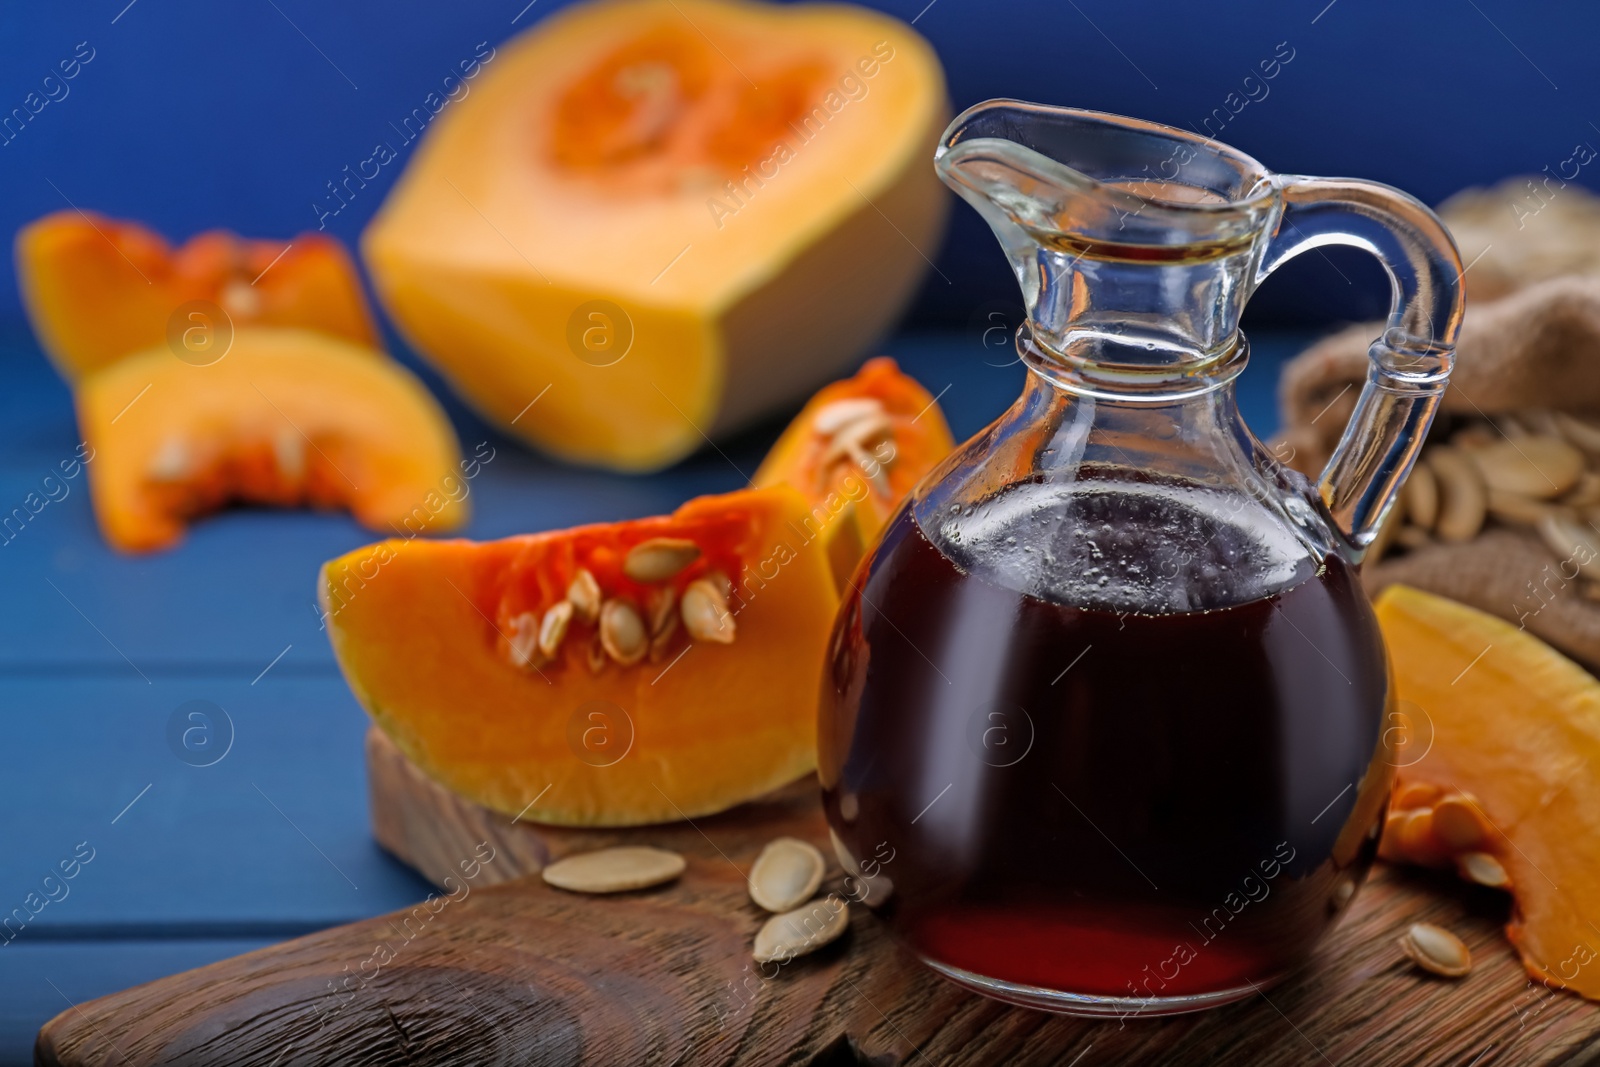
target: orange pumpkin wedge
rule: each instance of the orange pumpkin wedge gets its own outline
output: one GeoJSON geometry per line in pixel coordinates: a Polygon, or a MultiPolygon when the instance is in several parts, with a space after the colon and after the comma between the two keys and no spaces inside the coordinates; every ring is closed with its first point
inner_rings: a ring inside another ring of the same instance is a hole
{"type": "Polygon", "coordinates": [[[906,23],[863,7],[831,3],[776,4],[746,0],[601,0],[568,5],[494,51],[464,98],[439,114],[361,240],[363,256],[379,298],[404,334],[480,412],[514,435],[569,460],[629,471],[654,470],[809,393],[851,362],[898,318],[924,274],[941,235],[950,200],[928,162],[949,115],[943,75],[934,50],[906,23]],[[517,417],[548,386],[536,413],[517,417]]]}
{"type": "Polygon", "coordinates": [[[328,562],[319,581],[325,623],[346,680],[374,720],[418,767],[471,801],[534,821],[561,825],[618,826],[697,818],[757,797],[814,769],[816,693],[825,645],[837,602],[822,545],[799,530],[807,506],[794,490],[784,487],[697,498],[666,516],[522,536],[486,543],[389,540],[328,562]],[[727,612],[704,610],[720,596],[727,612]]]}
{"type": "Polygon", "coordinates": [[[855,376],[825,386],[806,405],[769,452],[752,481],[757,487],[789,483],[803,493],[812,507],[805,527],[824,538],[839,588],[844,588],[865,550],[872,545],[907,493],[955,447],[952,436],[935,398],[888,357],[870,359],[855,376]]]}
{"type": "Polygon", "coordinates": [[[253,324],[313,329],[371,347],[380,343],[351,257],[335,238],[306,232],[289,241],[247,240],[221,230],[200,234],[175,250],[159,235],[138,223],[70,210],[48,215],[20,229],[16,239],[17,270],[24,303],[39,342],[69,381],[131,353],[166,343],[185,344],[185,335],[205,335],[253,324]]]}
{"type": "Polygon", "coordinates": [[[1377,599],[1376,612],[1391,654],[1401,717],[1393,733],[1398,776],[1380,853],[1391,859],[1454,867],[1471,880],[1510,889],[1517,904],[1507,930],[1532,978],[1600,1000],[1600,681],[1536,638],[1498,618],[1432,594],[1396,584],[1377,599]]]}
{"type": "Polygon", "coordinates": [[[346,507],[369,528],[406,534],[447,531],[465,522],[466,508],[454,432],[432,396],[406,369],[372,351],[311,331],[248,326],[237,331],[227,352],[214,363],[198,365],[178,359],[164,346],[129,356],[84,376],[75,387],[80,428],[92,452],[91,495],[103,534],[114,547],[131,552],[163,549],[179,541],[188,521],[231,502],[287,506],[346,507]]]}

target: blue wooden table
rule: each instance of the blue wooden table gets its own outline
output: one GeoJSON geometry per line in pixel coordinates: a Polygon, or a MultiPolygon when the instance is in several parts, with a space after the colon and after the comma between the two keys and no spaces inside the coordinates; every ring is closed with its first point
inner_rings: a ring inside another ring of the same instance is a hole
{"type": "MultiPolygon", "coordinates": [[[[23,328],[0,328],[6,387],[0,396],[0,516],[23,504],[31,491],[50,501],[0,548],[0,813],[0,919],[13,915],[0,942],[0,1063],[30,1063],[34,1034],[47,1019],[81,1001],[311,931],[411,905],[427,893],[427,884],[378,849],[369,836],[362,749],[366,719],[341,679],[313,609],[314,577],[320,563],[374,538],[343,515],[239,509],[202,522],[176,550],[152,556],[122,557],[107,549],[94,524],[84,477],[43,485],[79,445],[69,394],[23,328]]],[[[487,440],[495,455],[472,485],[470,537],[481,538],[666,512],[692,495],[740,488],[782,426],[777,420],[648,479],[597,473],[552,463],[497,435],[447,397],[465,451],[487,440]]],[[[885,348],[940,399],[958,439],[999,415],[1020,389],[1022,371],[1006,349],[977,331],[966,334],[904,335],[885,348]]],[[[1275,385],[1282,362],[1306,341],[1306,335],[1258,333],[1239,395],[1248,422],[1264,437],[1276,425],[1275,385]]]]}

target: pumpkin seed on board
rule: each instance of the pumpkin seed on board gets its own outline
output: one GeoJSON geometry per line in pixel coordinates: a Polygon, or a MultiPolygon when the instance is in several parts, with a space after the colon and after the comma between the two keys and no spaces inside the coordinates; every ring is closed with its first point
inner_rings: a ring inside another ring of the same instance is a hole
{"type": "Polygon", "coordinates": [[[545,882],[558,888],[578,893],[607,894],[647,888],[673,881],[685,870],[686,863],[682,856],[670,851],[644,846],[622,846],[569,856],[543,868],[542,877],[545,882]]]}
{"type": "Polygon", "coordinates": [[[1430,973],[1446,977],[1461,977],[1469,973],[1471,966],[1470,953],[1466,946],[1456,935],[1441,927],[1427,923],[1416,923],[1398,940],[1404,954],[1420,967],[1430,973]]]}
{"type": "Polygon", "coordinates": [[[754,957],[757,963],[783,962],[814,952],[842,936],[849,927],[849,910],[844,900],[831,894],[769,919],[757,933],[754,945],[754,957]]]}
{"type": "Polygon", "coordinates": [[[779,837],[765,846],[752,867],[748,880],[749,893],[755,903],[769,912],[780,913],[793,909],[811,898],[820,886],[825,870],[825,863],[821,852],[808,843],[791,837],[779,837]]]}

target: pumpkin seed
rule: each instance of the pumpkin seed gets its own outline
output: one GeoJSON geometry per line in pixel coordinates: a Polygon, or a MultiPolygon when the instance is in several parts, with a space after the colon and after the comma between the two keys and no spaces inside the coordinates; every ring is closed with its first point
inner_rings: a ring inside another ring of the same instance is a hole
{"type": "Polygon", "coordinates": [[[523,612],[509,620],[510,634],[506,637],[511,661],[513,665],[522,668],[536,667],[539,648],[540,619],[537,614],[530,612],[523,612]]]}
{"type": "Polygon", "coordinates": [[[769,912],[780,913],[796,908],[814,895],[821,883],[825,869],[823,857],[814,846],[792,837],[780,837],[766,845],[754,863],[748,879],[748,888],[752,901],[769,912]]]}
{"type": "Polygon", "coordinates": [[[873,398],[847,398],[827,403],[814,414],[811,424],[816,433],[831,437],[858,420],[883,415],[884,410],[881,402],[873,398]]]}
{"type": "Polygon", "coordinates": [[[632,602],[622,598],[615,598],[605,602],[601,609],[598,632],[601,644],[607,654],[614,660],[624,666],[635,664],[644,657],[648,650],[648,636],[642,619],[632,602]]]}
{"type": "Polygon", "coordinates": [[[882,497],[887,498],[893,494],[886,470],[886,464],[877,460],[858,447],[852,451],[852,458],[867,480],[873,491],[882,497]]]}
{"type": "Polygon", "coordinates": [[[272,446],[275,463],[281,475],[288,481],[297,483],[304,478],[306,470],[306,440],[299,432],[291,427],[281,429],[273,435],[272,446]]]}
{"type": "Polygon", "coordinates": [[[1552,511],[1541,519],[1537,525],[1537,529],[1548,548],[1563,560],[1569,559],[1576,564],[1579,572],[1589,578],[1600,579],[1600,538],[1591,526],[1580,523],[1557,511],[1552,511]]]}
{"type": "Polygon", "coordinates": [[[690,636],[697,640],[731,645],[736,634],[735,620],[718,585],[705,579],[697,579],[689,584],[683,592],[680,608],[683,623],[690,636]]]}
{"type": "Polygon", "coordinates": [[[1432,782],[1407,782],[1394,793],[1393,808],[1403,810],[1425,805],[1439,796],[1442,788],[1432,782]]]}
{"type": "Polygon", "coordinates": [[[769,919],[757,933],[754,945],[754,959],[759,963],[784,962],[815,951],[836,940],[845,933],[849,925],[849,911],[844,901],[837,896],[831,895],[769,919]]]}
{"type": "Polygon", "coordinates": [[[652,635],[658,634],[671,625],[675,625],[676,620],[675,611],[677,596],[676,592],[669,587],[662,587],[651,592],[647,599],[646,610],[647,631],[652,635]]]}
{"type": "Polygon", "coordinates": [[[253,318],[259,314],[261,309],[261,299],[259,291],[250,283],[236,279],[225,284],[219,295],[219,302],[222,308],[229,316],[241,318],[253,318]]]}
{"type": "Polygon", "coordinates": [[[1485,422],[1473,422],[1467,424],[1451,435],[1450,446],[1468,451],[1474,450],[1498,443],[1501,439],[1485,422]]]}
{"type": "Polygon", "coordinates": [[[1438,482],[1432,470],[1423,463],[1414,466],[1402,490],[1406,513],[1413,523],[1424,529],[1431,530],[1438,516],[1439,496],[1438,482]]]}
{"type": "Polygon", "coordinates": [[[577,617],[585,623],[592,624],[597,622],[603,598],[603,595],[597,580],[591,572],[585,568],[580,568],[575,574],[567,590],[567,600],[572,603],[577,617]]]}
{"type": "Polygon", "coordinates": [[[593,635],[586,651],[586,661],[592,673],[597,674],[604,670],[607,663],[607,655],[601,635],[597,630],[593,635]]]}
{"type": "Polygon", "coordinates": [[[1539,499],[1551,499],[1566,493],[1575,485],[1586,467],[1583,453],[1564,440],[1543,436],[1528,436],[1495,444],[1472,452],[1470,456],[1488,487],[1539,499]]]}
{"type": "Polygon", "coordinates": [[[1586,470],[1572,490],[1560,499],[1563,505],[1574,507],[1588,507],[1600,503],[1600,473],[1586,470]]]}
{"type": "Polygon", "coordinates": [[[574,614],[574,607],[570,601],[563,600],[558,602],[545,612],[538,631],[538,650],[547,658],[554,659],[564,639],[574,614]]]}
{"type": "Polygon", "coordinates": [[[1433,813],[1427,807],[1402,813],[1398,829],[1396,841],[1402,852],[1413,857],[1422,856],[1437,852],[1433,830],[1433,813]]]}
{"type": "Polygon", "coordinates": [[[1441,927],[1427,923],[1414,923],[1398,941],[1406,956],[1423,969],[1433,974],[1448,977],[1460,977],[1469,973],[1471,966],[1470,954],[1466,946],[1456,935],[1441,927]]]}
{"type": "Polygon", "coordinates": [[[1555,509],[1555,505],[1520,494],[1498,489],[1490,489],[1487,494],[1487,508],[1490,516],[1509,525],[1531,527],[1536,525],[1555,509]]]}
{"type": "Polygon", "coordinates": [[[1600,426],[1581,417],[1559,412],[1553,415],[1553,420],[1561,435],[1568,441],[1586,452],[1600,455],[1600,426]]]}
{"type": "Polygon", "coordinates": [[[185,479],[193,473],[195,464],[188,446],[179,438],[167,437],[161,444],[148,462],[145,473],[151,480],[159,482],[177,482],[185,479]]]}
{"type": "Polygon", "coordinates": [[[1468,852],[1457,857],[1458,872],[1465,878],[1478,884],[1495,888],[1507,888],[1511,882],[1502,864],[1492,855],[1482,852],[1468,852]]]}
{"type": "Polygon", "coordinates": [[[1344,877],[1337,882],[1334,889],[1333,898],[1334,906],[1338,909],[1343,909],[1353,897],[1356,890],[1356,883],[1354,879],[1349,877],[1344,877]]]}
{"type": "Polygon", "coordinates": [[[679,625],[679,618],[676,611],[677,595],[670,587],[662,587],[652,596],[648,610],[648,625],[650,636],[648,655],[651,662],[658,662],[665,657],[679,625]]]}
{"type": "Polygon", "coordinates": [[[849,456],[860,454],[866,446],[877,440],[890,436],[893,430],[893,422],[882,412],[851,423],[843,428],[833,436],[828,448],[823,454],[821,462],[826,467],[849,456]]]}
{"type": "Polygon", "coordinates": [[[725,573],[720,570],[715,570],[707,573],[702,579],[711,583],[717,590],[725,601],[730,600],[733,589],[732,582],[725,573]]]}
{"type": "Polygon", "coordinates": [[[1498,430],[1504,438],[1519,441],[1531,436],[1531,432],[1524,423],[1517,415],[1502,413],[1494,418],[1488,418],[1491,428],[1498,430]]]}
{"type": "Polygon", "coordinates": [[[630,549],[624,560],[623,571],[632,580],[645,583],[657,583],[669,580],[698,559],[701,553],[698,545],[686,539],[659,537],[641,542],[630,549]]]}
{"type": "Polygon", "coordinates": [[[1469,541],[1481,530],[1485,518],[1487,505],[1486,488],[1479,470],[1466,454],[1453,448],[1438,447],[1429,450],[1425,459],[1438,480],[1440,491],[1440,508],[1434,531],[1442,541],[1457,543],[1469,541]]]}
{"type": "Polygon", "coordinates": [[[686,863],[682,856],[670,851],[644,846],[621,846],[570,856],[543,868],[542,878],[548,884],[574,892],[604,894],[647,888],[675,880],[685,869],[686,863]]]}
{"type": "Polygon", "coordinates": [[[1452,853],[1475,849],[1489,837],[1490,829],[1481,812],[1471,797],[1465,794],[1453,793],[1438,801],[1432,808],[1432,831],[1436,839],[1452,853]]]}
{"type": "Polygon", "coordinates": [[[1415,550],[1433,544],[1434,540],[1428,531],[1416,526],[1404,525],[1394,536],[1394,542],[1409,550],[1415,550]]]}
{"type": "Polygon", "coordinates": [[[894,885],[888,876],[882,873],[880,864],[877,874],[867,875],[838,834],[830,826],[829,830],[830,840],[837,860],[847,875],[854,879],[860,888],[860,895],[855,897],[856,890],[847,886],[847,891],[861,903],[874,907],[880,907],[889,900],[894,891],[894,885]]]}

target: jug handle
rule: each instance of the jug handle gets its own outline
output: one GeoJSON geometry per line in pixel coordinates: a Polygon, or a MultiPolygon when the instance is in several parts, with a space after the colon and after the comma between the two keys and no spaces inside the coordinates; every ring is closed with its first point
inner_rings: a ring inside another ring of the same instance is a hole
{"type": "Polygon", "coordinates": [[[1438,217],[1419,201],[1387,185],[1362,180],[1280,175],[1272,179],[1281,199],[1280,216],[1257,269],[1256,284],[1288,259],[1304,251],[1326,245],[1345,245],[1364,249],[1379,259],[1390,278],[1393,297],[1386,329],[1370,346],[1368,374],[1351,419],[1315,486],[1327,513],[1347,542],[1350,555],[1358,561],[1371,543],[1422,447],[1453,368],[1455,347],[1464,307],[1461,259],[1452,238],[1438,217]]]}

